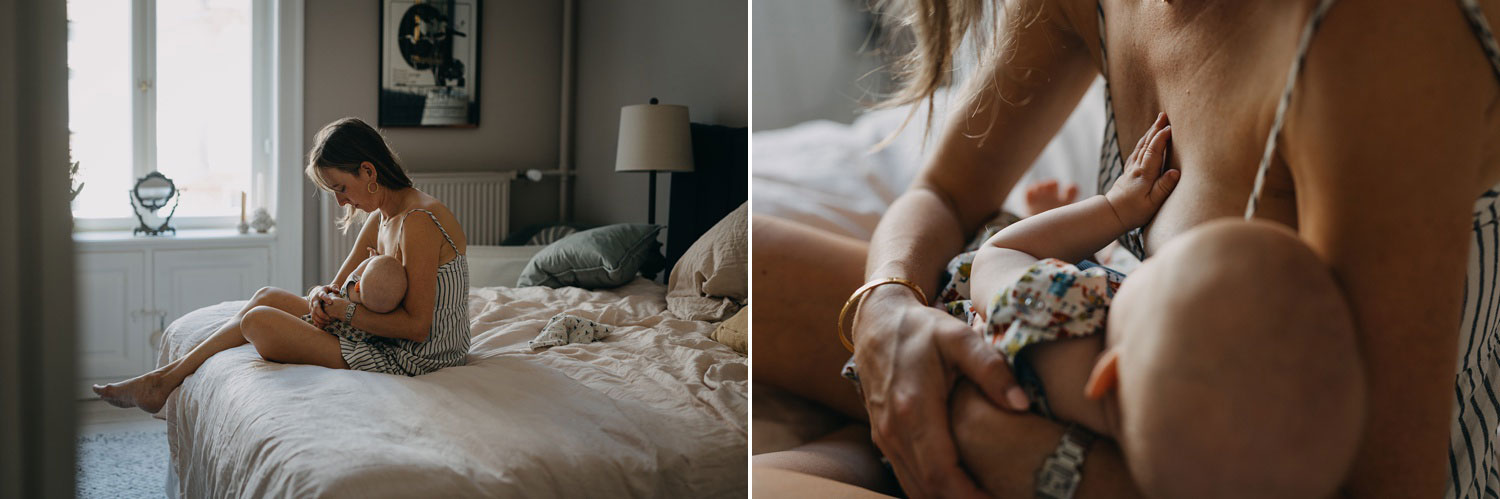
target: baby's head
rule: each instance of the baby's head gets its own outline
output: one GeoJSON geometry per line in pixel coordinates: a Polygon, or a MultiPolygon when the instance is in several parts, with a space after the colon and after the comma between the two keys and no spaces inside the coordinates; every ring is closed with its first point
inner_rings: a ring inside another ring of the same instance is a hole
{"type": "Polygon", "coordinates": [[[1141,489],[1151,497],[1326,497],[1335,493],[1357,451],[1364,411],[1364,383],[1351,314],[1329,268],[1289,230],[1269,223],[1228,221],[1205,224],[1176,238],[1126,279],[1111,305],[1106,349],[1086,386],[1090,397],[1104,396],[1114,432],[1141,489]]]}
{"type": "Polygon", "coordinates": [[[381,255],[372,257],[367,261],[359,283],[359,297],[353,297],[368,309],[378,313],[387,313],[399,306],[406,294],[407,286],[406,272],[400,261],[390,256],[381,255]]]}

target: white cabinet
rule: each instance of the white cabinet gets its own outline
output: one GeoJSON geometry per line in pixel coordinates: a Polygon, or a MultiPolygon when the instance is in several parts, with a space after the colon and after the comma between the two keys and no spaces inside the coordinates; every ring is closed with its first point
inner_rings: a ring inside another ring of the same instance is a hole
{"type": "Polygon", "coordinates": [[[138,375],[156,367],[160,337],[166,325],[192,310],[227,301],[244,300],[271,282],[273,238],[266,235],[239,235],[229,231],[184,231],[180,236],[164,238],[140,238],[108,233],[80,233],[75,235],[78,249],[79,345],[80,374],[78,396],[92,399],[91,384],[110,382],[138,375]]]}
{"type": "Polygon", "coordinates": [[[78,344],[81,377],[91,379],[133,376],[150,362],[151,353],[147,340],[147,318],[142,313],[148,310],[143,292],[147,285],[144,278],[146,270],[144,253],[137,252],[105,252],[80,254],[77,267],[79,311],[78,344]]]}
{"type": "Polygon", "coordinates": [[[229,249],[185,250],[154,250],[153,293],[154,308],[162,312],[163,324],[167,324],[193,310],[223,302],[248,299],[259,289],[270,284],[268,248],[235,248],[229,249]]]}

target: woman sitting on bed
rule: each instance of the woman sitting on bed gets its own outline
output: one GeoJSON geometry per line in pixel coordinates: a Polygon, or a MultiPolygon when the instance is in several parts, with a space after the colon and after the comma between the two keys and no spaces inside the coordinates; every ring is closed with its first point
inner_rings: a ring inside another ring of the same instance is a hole
{"type": "Polygon", "coordinates": [[[465,363],[470,341],[470,326],[467,314],[468,278],[465,235],[454,214],[435,198],[416,189],[380,133],[359,119],[345,118],[325,126],[316,136],[305,173],[317,186],[333,194],[346,213],[338,222],[346,231],[357,210],[380,215],[368,217],[351,252],[330,285],[316,286],[304,297],[269,286],[258,291],[241,311],[185,356],[136,378],[92,388],[105,400],[118,407],[138,407],[155,414],[172,391],[214,354],[249,342],[268,361],[414,376],[465,363]],[[339,286],[367,259],[378,254],[393,257],[404,267],[407,287],[399,306],[381,314],[339,295],[339,286]]]}

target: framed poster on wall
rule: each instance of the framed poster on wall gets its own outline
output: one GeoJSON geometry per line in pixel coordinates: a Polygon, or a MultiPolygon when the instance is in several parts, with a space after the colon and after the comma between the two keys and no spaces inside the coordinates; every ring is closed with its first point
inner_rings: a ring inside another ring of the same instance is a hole
{"type": "Polygon", "coordinates": [[[379,127],[478,127],[479,0],[381,0],[381,34],[379,127]]]}

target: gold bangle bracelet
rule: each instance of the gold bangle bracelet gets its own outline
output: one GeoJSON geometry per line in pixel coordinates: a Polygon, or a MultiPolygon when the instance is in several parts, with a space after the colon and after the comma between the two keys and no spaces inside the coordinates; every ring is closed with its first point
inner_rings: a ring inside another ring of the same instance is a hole
{"type": "Polygon", "coordinates": [[[924,306],[928,306],[929,302],[923,290],[915,283],[907,279],[896,277],[888,277],[871,281],[863,285],[854,291],[841,309],[838,321],[838,335],[842,344],[850,353],[854,353],[854,345],[845,331],[844,325],[850,318],[853,311],[857,310],[857,305],[862,300],[863,296],[876,287],[887,284],[900,284],[912,290],[924,306]]]}

